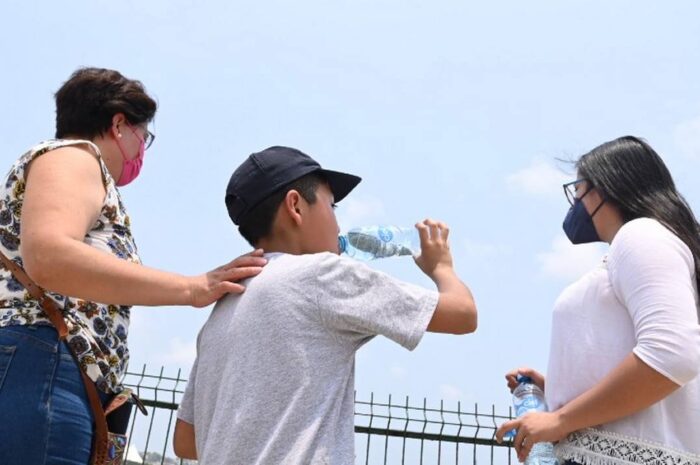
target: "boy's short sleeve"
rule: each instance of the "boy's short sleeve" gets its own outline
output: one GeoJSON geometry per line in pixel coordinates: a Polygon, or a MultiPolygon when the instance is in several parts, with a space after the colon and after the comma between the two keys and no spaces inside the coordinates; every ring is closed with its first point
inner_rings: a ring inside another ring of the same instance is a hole
{"type": "Polygon", "coordinates": [[[438,292],[403,282],[357,261],[329,253],[320,255],[313,285],[322,323],[341,338],[362,339],[377,335],[383,335],[410,350],[416,347],[426,330],[438,303],[438,292]]]}

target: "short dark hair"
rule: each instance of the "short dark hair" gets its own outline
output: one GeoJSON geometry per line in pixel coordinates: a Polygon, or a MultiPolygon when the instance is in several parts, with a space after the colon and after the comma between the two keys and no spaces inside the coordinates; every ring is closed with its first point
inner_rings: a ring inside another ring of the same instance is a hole
{"type": "Polygon", "coordinates": [[[239,232],[248,242],[251,246],[256,247],[257,243],[263,238],[267,237],[270,233],[277,213],[281,204],[290,190],[296,190],[309,204],[314,204],[317,199],[316,193],[318,188],[321,184],[326,182],[322,175],[315,173],[311,173],[291,182],[268,197],[250,211],[241,221],[238,228],[239,232]]]}
{"type": "Polygon", "coordinates": [[[111,125],[113,116],[118,113],[123,113],[130,124],[136,125],[152,121],[158,105],[146,92],[144,86],[140,81],[128,79],[117,71],[108,69],[86,67],[76,70],[55,94],[56,110],[56,139],[72,135],[90,139],[105,133],[111,125]]]}

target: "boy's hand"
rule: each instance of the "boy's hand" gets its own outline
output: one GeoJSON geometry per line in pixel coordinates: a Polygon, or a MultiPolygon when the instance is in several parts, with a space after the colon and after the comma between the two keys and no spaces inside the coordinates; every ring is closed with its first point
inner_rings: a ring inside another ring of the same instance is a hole
{"type": "Polygon", "coordinates": [[[415,262],[424,273],[434,281],[439,278],[440,274],[446,272],[453,273],[453,262],[448,243],[449,229],[445,223],[440,222],[429,219],[422,221],[415,225],[418,230],[421,244],[421,254],[415,258],[415,262]]]}

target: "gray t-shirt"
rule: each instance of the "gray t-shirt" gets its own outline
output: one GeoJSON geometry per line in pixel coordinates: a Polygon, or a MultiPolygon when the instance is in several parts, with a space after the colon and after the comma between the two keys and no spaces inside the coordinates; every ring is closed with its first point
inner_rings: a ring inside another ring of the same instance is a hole
{"type": "Polygon", "coordinates": [[[240,295],[229,295],[218,302],[198,336],[197,355],[178,414],[179,418],[195,426],[197,451],[201,465],[252,464],[354,464],[354,426],[353,409],[355,352],[375,335],[383,335],[411,350],[415,348],[426,330],[437,304],[439,293],[400,281],[354,260],[328,253],[305,255],[267,254],[269,261],[260,274],[246,283],[246,291],[240,295]]]}

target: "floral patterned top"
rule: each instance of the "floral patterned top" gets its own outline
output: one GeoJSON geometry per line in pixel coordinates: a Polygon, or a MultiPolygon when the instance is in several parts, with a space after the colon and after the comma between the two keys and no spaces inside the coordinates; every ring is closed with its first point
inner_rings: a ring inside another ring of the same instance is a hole
{"type": "MultiPolygon", "coordinates": [[[[20,242],[21,210],[24,197],[26,166],[38,156],[50,156],[50,151],[60,147],[75,145],[86,146],[96,157],[100,165],[106,193],[100,215],[83,240],[86,244],[125,260],[140,263],[135,243],[130,230],[130,221],[114,181],[101,157],[98,147],[88,140],[49,140],[32,148],[15,162],[0,189],[0,250],[21,267],[20,242]]],[[[82,369],[96,384],[99,389],[108,393],[121,392],[120,382],[125,372],[129,357],[127,338],[131,307],[103,304],[48,292],[48,296],[61,308],[69,331],[67,342],[78,359],[82,369]]],[[[51,325],[37,301],[33,299],[20,283],[0,263],[0,327],[15,325],[51,325]]]]}

